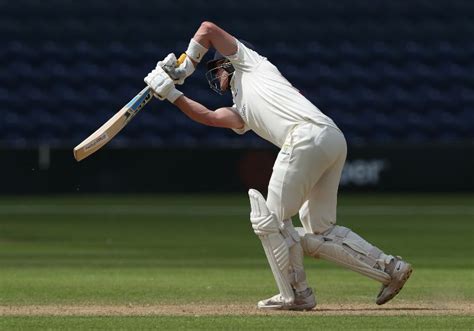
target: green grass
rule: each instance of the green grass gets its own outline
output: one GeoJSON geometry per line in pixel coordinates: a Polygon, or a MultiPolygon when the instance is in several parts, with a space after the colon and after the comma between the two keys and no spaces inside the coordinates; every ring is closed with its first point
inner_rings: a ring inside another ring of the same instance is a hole
{"type": "Polygon", "coordinates": [[[335,329],[339,330],[348,329],[404,329],[408,330],[419,329],[430,329],[449,330],[472,329],[473,318],[465,316],[454,316],[448,317],[426,316],[422,318],[413,316],[375,316],[371,317],[361,316],[323,316],[319,317],[302,315],[297,317],[288,318],[281,316],[274,316],[270,319],[265,316],[248,316],[244,317],[234,316],[227,316],[173,317],[167,316],[121,317],[31,317],[27,318],[19,317],[9,317],[0,319],[0,328],[10,330],[21,326],[21,330],[35,329],[90,330],[97,329],[122,330],[126,329],[131,330],[151,329],[168,330],[207,330],[212,329],[221,330],[320,330],[335,329]]]}
{"type": "MultiPolygon", "coordinates": [[[[274,294],[276,288],[259,241],[253,233],[248,218],[249,209],[246,197],[242,196],[206,196],[12,197],[0,197],[0,305],[146,305],[198,303],[211,304],[237,303],[252,306],[260,299],[274,294]]],[[[474,302],[474,252],[474,195],[342,195],[339,204],[339,224],[348,226],[387,252],[402,256],[414,264],[415,271],[407,286],[394,301],[412,306],[425,304],[434,305],[445,302],[474,302]]],[[[379,316],[321,316],[313,314],[293,316],[124,316],[75,316],[14,316],[0,318],[0,329],[94,329],[137,329],[141,328],[186,329],[258,329],[371,328],[429,328],[450,329],[471,328],[474,323],[472,316],[379,316]]],[[[376,282],[324,262],[307,258],[306,263],[309,283],[315,288],[319,303],[372,303],[379,287],[376,282]]]]}

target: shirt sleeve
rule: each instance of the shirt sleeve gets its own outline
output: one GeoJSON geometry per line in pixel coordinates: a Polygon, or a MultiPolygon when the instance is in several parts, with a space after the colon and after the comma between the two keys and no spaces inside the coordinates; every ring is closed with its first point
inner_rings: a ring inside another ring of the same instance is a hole
{"type": "Polygon", "coordinates": [[[266,58],[260,55],[255,51],[247,47],[243,44],[237,39],[235,39],[237,44],[237,51],[235,54],[227,56],[226,57],[232,64],[236,70],[239,70],[245,72],[249,72],[256,68],[260,63],[266,59],[266,58]]]}
{"type": "MultiPolygon", "coordinates": [[[[242,128],[238,129],[232,129],[234,132],[240,135],[244,134],[245,133],[250,130],[250,129],[245,121],[244,122],[244,126],[242,128]]],[[[233,105],[230,109],[234,112],[240,115],[235,105],[233,105]]]]}

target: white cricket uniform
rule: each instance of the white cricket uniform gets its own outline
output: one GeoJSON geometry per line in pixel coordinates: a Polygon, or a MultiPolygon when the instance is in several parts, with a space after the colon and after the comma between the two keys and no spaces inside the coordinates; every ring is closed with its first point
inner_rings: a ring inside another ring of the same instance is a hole
{"type": "Polygon", "coordinates": [[[270,210],[275,213],[279,221],[290,218],[299,212],[302,223],[307,232],[316,233],[324,232],[336,223],[337,192],[342,170],[346,157],[347,150],[345,138],[334,122],[307,99],[285,79],[274,65],[265,58],[236,40],[238,49],[234,55],[226,56],[236,69],[230,82],[234,103],[233,109],[240,115],[245,123],[244,128],[235,131],[240,134],[250,130],[281,148],[275,163],[269,185],[267,203],[270,210]]]}

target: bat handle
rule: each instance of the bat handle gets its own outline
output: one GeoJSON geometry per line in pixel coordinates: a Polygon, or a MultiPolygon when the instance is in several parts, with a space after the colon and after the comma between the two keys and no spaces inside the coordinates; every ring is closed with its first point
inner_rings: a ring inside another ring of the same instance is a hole
{"type": "Polygon", "coordinates": [[[176,65],[177,66],[181,65],[185,60],[187,56],[186,53],[182,53],[178,59],[176,65]]]}

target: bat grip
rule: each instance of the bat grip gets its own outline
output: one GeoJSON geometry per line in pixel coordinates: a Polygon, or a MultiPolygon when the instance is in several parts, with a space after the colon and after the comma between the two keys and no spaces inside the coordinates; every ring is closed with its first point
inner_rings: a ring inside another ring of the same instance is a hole
{"type": "Polygon", "coordinates": [[[187,54],[186,53],[182,53],[178,59],[177,58],[177,62],[176,66],[178,66],[182,64],[185,60],[187,56],[187,54]]]}

